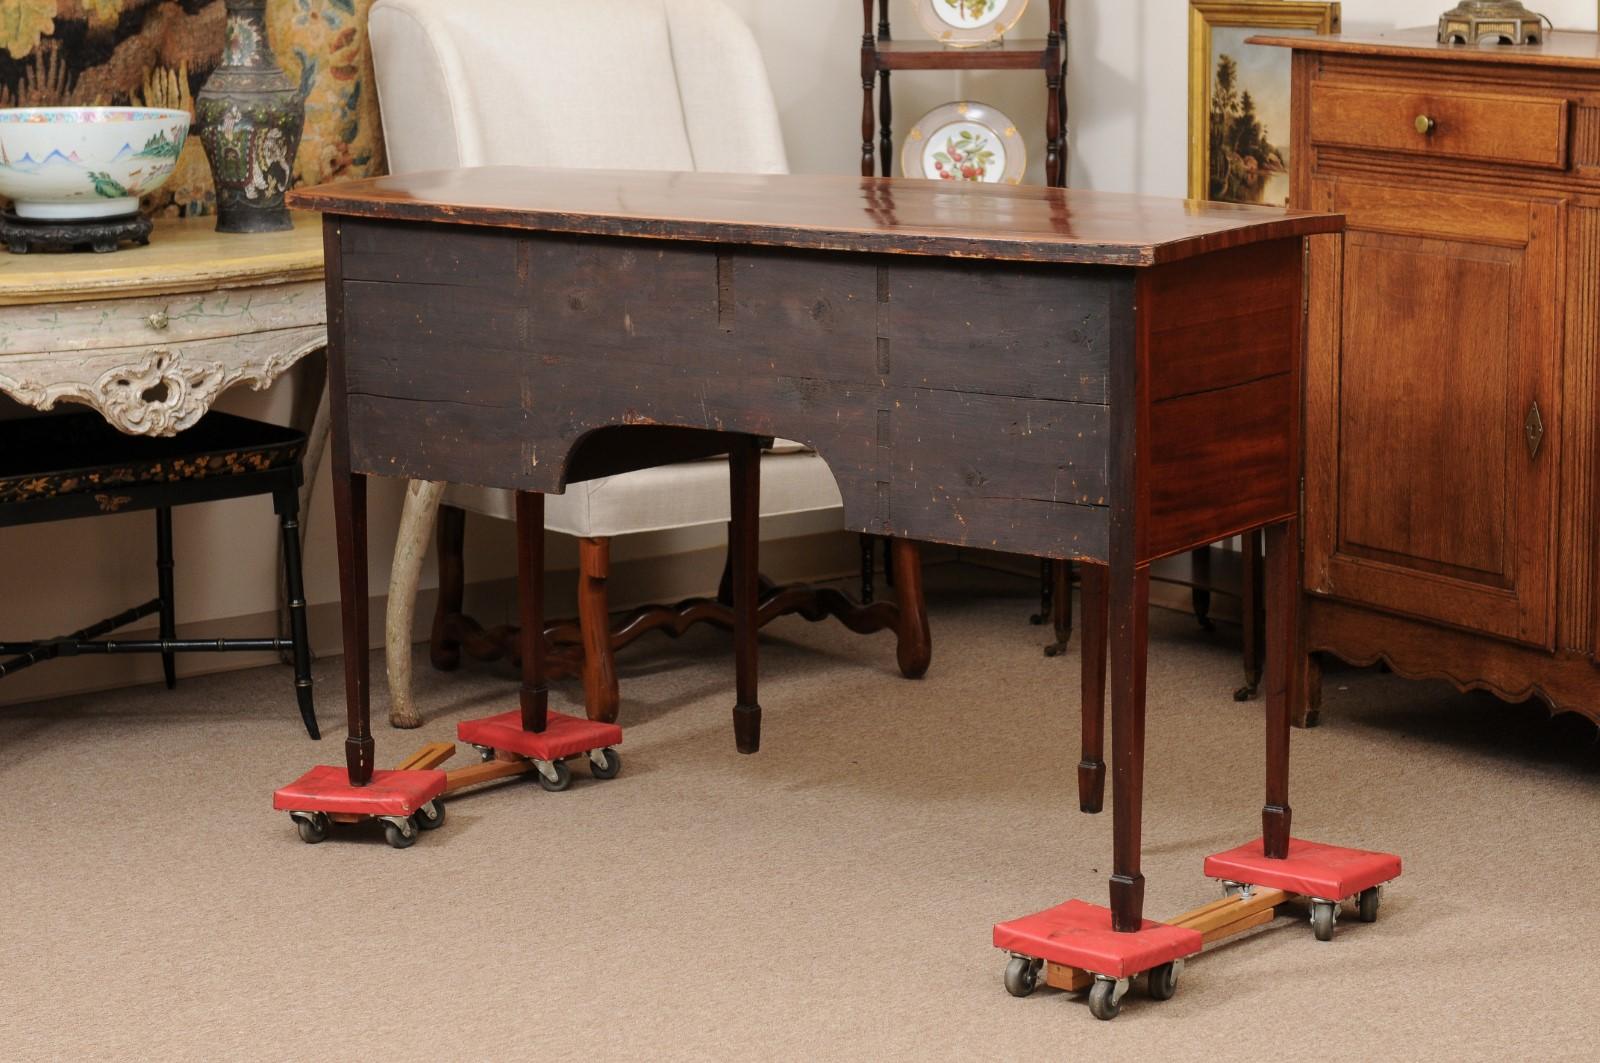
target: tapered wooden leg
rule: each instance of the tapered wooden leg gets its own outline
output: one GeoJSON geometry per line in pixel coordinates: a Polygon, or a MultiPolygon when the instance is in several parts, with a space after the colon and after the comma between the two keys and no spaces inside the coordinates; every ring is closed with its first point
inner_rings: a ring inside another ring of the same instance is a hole
{"type": "Polygon", "coordinates": [[[520,618],[521,681],[520,700],[522,725],[525,731],[540,733],[546,730],[548,722],[548,691],[545,662],[544,609],[544,498],[542,494],[518,491],[515,502],[517,530],[518,594],[520,618]]]}
{"type": "Polygon", "coordinates": [[[619,688],[615,665],[615,654],[612,646],[607,584],[609,573],[609,537],[579,539],[580,568],[578,594],[579,623],[583,645],[583,679],[588,719],[612,723],[617,720],[619,705],[619,688]]]}
{"type": "Polygon", "coordinates": [[[1305,728],[1317,726],[1319,722],[1323,680],[1323,662],[1318,654],[1305,652],[1302,645],[1295,650],[1295,660],[1299,669],[1298,683],[1292,689],[1294,696],[1291,701],[1291,715],[1295,726],[1305,728]]]}
{"type": "Polygon", "coordinates": [[[434,668],[448,672],[460,666],[461,644],[454,631],[452,618],[459,616],[463,608],[464,588],[464,549],[465,511],[458,507],[441,504],[438,508],[437,557],[439,584],[437,604],[430,637],[430,660],[434,668]]]}
{"type": "Polygon", "coordinates": [[[1258,692],[1262,677],[1262,646],[1264,634],[1264,575],[1262,555],[1262,531],[1256,528],[1243,536],[1242,579],[1242,604],[1243,665],[1246,679],[1244,686],[1235,692],[1235,700],[1244,701],[1252,699],[1258,692]]]}
{"type": "Polygon", "coordinates": [[[898,606],[897,661],[903,676],[913,679],[924,677],[931,663],[931,635],[927,618],[919,545],[914,541],[896,538],[892,542],[892,569],[895,574],[893,588],[898,606]]]}
{"type": "Polygon", "coordinates": [[[1052,563],[1050,571],[1051,588],[1049,616],[1053,631],[1054,641],[1044,649],[1044,654],[1050,658],[1065,653],[1070,642],[1073,625],[1071,586],[1074,564],[1067,560],[1057,560],[1052,563]]]}
{"type": "Polygon", "coordinates": [[[1144,879],[1141,872],[1142,810],[1145,727],[1145,692],[1149,582],[1149,566],[1114,562],[1109,575],[1109,630],[1113,788],[1113,823],[1114,851],[1110,893],[1114,929],[1122,933],[1140,930],[1143,915],[1144,879]]]}
{"type": "Polygon", "coordinates": [[[737,749],[740,753],[753,754],[759,750],[761,710],[758,700],[758,660],[760,447],[756,438],[740,438],[730,453],[731,494],[730,555],[736,673],[736,704],[734,708],[734,725],[737,749]]]}
{"type": "Polygon", "coordinates": [[[1078,782],[1081,812],[1098,814],[1103,808],[1105,774],[1104,737],[1107,628],[1108,624],[1107,569],[1102,564],[1083,564],[1081,568],[1082,617],[1081,720],[1081,759],[1078,768],[1078,782]]]}
{"type": "Polygon", "coordinates": [[[1277,859],[1287,858],[1292,816],[1289,800],[1289,773],[1291,684],[1295,670],[1290,667],[1296,643],[1300,562],[1298,535],[1294,520],[1265,529],[1265,605],[1267,626],[1265,674],[1266,756],[1266,802],[1262,812],[1265,856],[1277,859]]]}
{"type": "Polygon", "coordinates": [[[1193,575],[1196,585],[1191,588],[1192,607],[1196,620],[1203,629],[1210,631],[1214,626],[1210,618],[1212,595],[1211,552],[1209,547],[1202,547],[1191,552],[1191,560],[1193,575]]]}
{"type": "Polygon", "coordinates": [[[367,531],[367,481],[364,474],[350,472],[347,463],[337,455],[332,475],[342,608],[344,661],[348,728],[345,751],[350,784],[358,787],[370,782],[374,766],[374,746],[370,726],[370,683],[367,641],[368,625],[367,531]]]}

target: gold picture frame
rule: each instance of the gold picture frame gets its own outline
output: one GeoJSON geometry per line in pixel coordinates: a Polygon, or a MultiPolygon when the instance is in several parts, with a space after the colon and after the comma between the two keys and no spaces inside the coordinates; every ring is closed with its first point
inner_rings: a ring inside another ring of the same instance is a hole
{"type": "Polygon", "coordinates": [[[1242,44],[1245,39],[1261,31],[1316,34],[1338,33],[1341,25],[1341,3],[1301,0],[1190,0],[1189,197],[1195,199],[1214,199],[1228,202],[1281,204],[1286,201],[1291,135],[1289,124],[1289,49],[1242,44]],[[1231,92],[1237,92],[1224,114],[1213,120],[1213,102],[1220,88],[1219,69],[1223,57],[1230,61],[1231,92]],[[1215,144],[1248,140],[1244,151],[1230,151],[1230,165],[1213,167],[1215,144]]]}

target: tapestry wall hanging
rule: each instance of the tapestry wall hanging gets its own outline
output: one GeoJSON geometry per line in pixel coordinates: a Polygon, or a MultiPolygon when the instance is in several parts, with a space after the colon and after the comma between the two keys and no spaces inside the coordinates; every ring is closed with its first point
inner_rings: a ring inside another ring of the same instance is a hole
{"type": "MultiPolygon", "coordinates": [[[[221,59],[225,10],[223,0],[0,0],[0,107],[111,105],[178,107],[194,112],[194,96],[221,59]]],[[[366,36],[368,0],[268,0],[269,38],[282,68],[305,92],[307,120],[295,167],[296,182],[311,183],[383,173],[382,137],[366,36]]],[[[142,205],[155,214],[207,213],[215,203],[211,177],[199,138],[188,139],[173,177],[142,205]]]]}

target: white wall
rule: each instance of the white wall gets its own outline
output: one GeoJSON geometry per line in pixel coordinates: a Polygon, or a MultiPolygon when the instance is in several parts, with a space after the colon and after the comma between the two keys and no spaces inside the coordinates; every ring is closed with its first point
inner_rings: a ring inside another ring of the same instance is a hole
{"type": "MultiPolygon", "coordinates": [[[[1187,160],[1187,3],[1182,0],[1069,0],[1071,182],[1077,186],[1172,195],[1185,194],[1187,160]]],[[[860,0],[727,0],[749,20],[763,48],[780,106],[793,168],[800,172],[857,173],[861,100],[858,47],[861,28],[860,0]]],[[[5,531],[3,589],[0,593],[0,638],[63,632],[147,598],[153,589],[153,547],[149,514],[132,514],[5,531]]],[[[181,509],[176,522],[180,622],[248,616],[273,610],[274,523],[269,502],[258,499],[181,509]]],[[[1043,79],[1031,74],[900,73],[896,76],[897,129],[904,131],[923,111],[951,99],[974,97],[999,105],[1025,129],[1042,130],[1043,79]]],[[[1433,23],[1451,0],[1345,0],[1345,30],[1359,32],[1433,23]]],[[[314,502],[307,568],[309,600],[314,604],[338,600],[330,507],[325,478],[314,502]]],[[[515,571],[510,528],[479,521],[470,533],[469,580],[503,579],[515,571]]],[[[398,484],[380,483],[372,494],[372,580],[374,594],[385,586],[399,497],[398,484]]],[[[76,664],[50,664],[0,684],[0,703],[71,687],[76,664]]],[[[666,538],[641,537],[619,544],[617,559],[712,546],[721,537],[717,528],[666,538]]],[[[1596,25],[1596,0],[1539,0],[1535,5],[1562,27],[1591,29],[1596,25]]],[[[287,391],[280,387],[267,394],[233,393],[222,405],[244,414],[282,418],[288,411],[287,391]]],[[[892,14],[898,37],[918,35],[912,0],[893,0],[892,14]]],[[[1016,35],[1037,37],[1045,32],[1046,0],[1034,0],[1016,35]]],[[[1042,180],[1041,150],[1035,133],[1031,179],[1042,180]]],[[[190,657],[190,667],[217,667],[225,660],[190,657]]],[[[552,563],[571,567],[570,551],[557,551],[552,563]]],[[[815,521],[787,532],[818,530],[815,521]]]]}

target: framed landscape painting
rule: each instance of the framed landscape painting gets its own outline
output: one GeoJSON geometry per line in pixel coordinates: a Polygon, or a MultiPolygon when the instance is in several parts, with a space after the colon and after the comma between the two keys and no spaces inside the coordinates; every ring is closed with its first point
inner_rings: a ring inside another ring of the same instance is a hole
{"type": "Polygon", "coordinates": [[[1335,33],[1340,29],[1340,3],[1295,0],[1192,0],[1190,7],[1190,198],[1217,201],[1282,206],[1288,203],[1291,144],[1291,52],[1284,48],[1247,45],[1248,38],[1268,30],[1276,35],[1335,33]]]}

